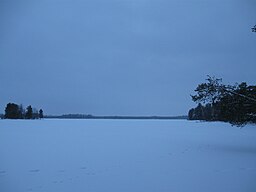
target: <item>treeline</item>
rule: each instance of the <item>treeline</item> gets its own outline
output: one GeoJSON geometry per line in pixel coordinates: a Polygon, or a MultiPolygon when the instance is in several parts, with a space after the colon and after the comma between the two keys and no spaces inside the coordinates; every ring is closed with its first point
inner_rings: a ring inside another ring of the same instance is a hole
{"type": "Polygon", "coordinates": [[[197,95],[192,95],[192,100],[198,103],[197,107],[189,110],[188,114],[188,118],[191,120],[221,121],[228,122],[235,125],[244,125],[248,123],[256,123],[256,86],[248,86],[247,83],[243,82],[239,84],[231,85],[226,85],[222,84],[222,80],[217,78],[208,76],[207,83],[199,84],[195,91],[197,95]]]}
{"type": "Polygon", "coordinates": [[[64,114],[62,115],[49,115],[45,116],[45,118],[54,119],[88,119],[93,117],[93,116],[89,114],[90,115],[84,114],[64,114]]]}
{"type": "Polygon", "coordinates": [[[60,116],[55,115],[45,116],[45,118],[50,118],[67,119],[163,119],[161,120],[168,119],[186,119],[189,117],[185,116],[98,116],[87,114],[66,114],[62,115],[58,115],[60,116]]]}
{"type": "Polygon", "coordinates": [[[44,117],[43,112],[43,111],[41,108],[39,111],[35,108],[32,108],[31,104],[24,109],[22,105],[18,105],[14,103],[8,103],[6,106],[5,111],[5,115],[4,113],[3,118],[8,119],[40,119],[44,117]]]}

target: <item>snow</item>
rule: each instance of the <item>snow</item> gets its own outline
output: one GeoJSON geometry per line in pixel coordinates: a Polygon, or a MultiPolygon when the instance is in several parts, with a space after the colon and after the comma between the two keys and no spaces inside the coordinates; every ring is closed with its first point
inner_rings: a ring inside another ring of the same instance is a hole
{"type": "Polygon", "coordinates": [[[204,192],[256,192],[256,126],[250,125],[241,128],[233,127],[226,123],[214,122],[203,122],[180,120],[68,120],[47,119],[43,120],[0,120],[0,192],[24,192],[28,191],[49,192],[80,192],[84,191],[89,192],[183,192],[189,191],[204,192]]]}

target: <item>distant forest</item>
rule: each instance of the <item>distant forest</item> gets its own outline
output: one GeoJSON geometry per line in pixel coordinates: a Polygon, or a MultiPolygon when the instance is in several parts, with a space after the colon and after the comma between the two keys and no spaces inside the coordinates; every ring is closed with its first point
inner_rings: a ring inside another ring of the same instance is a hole
{"type": "Polygon", "coordinates": [[[242,126],[248,123],[256,123],[256,86],[249,85],[248,87],[247,83],[243,82],[239,84],[231,85],[226,85],[222,84],[222,79],[217,78],[208,76],[205,83],[199,84],[195,90],[196,94],[191,96],[194,102],[198,103],[197,107],[193,108],[189,110],[188,115],[189,120],[197,120],[216,121],[220,121],[229,122],[234,125],[242,126]]]}
{"type": "Polygon", "coordinates": [[[43,117],[46,118],[51,118],[68,119],[164,119],[186,119],[189,117],[187,116],[96,116],[92,115],[78,114],[66,114],[64,115],[56,116],[52,115],[43,117]]]}

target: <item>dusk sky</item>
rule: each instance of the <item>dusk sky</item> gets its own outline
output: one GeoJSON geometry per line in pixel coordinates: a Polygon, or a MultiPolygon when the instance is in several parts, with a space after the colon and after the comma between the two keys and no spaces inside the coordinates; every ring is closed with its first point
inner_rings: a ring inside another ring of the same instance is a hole
{"type": "Polygon", "coordinates": [[[195,106],[190,96],[198,84],[204,82],[208,75],[222,78],[224,83],[245,82],[256,85],[256,34],[250,30],[256,23],[256,0],[125,0],[0,0],[0,107],[0,113],[4,113],[4,108],[9,101],[26,106],[30,104],[38,109],[43,108],[45,114],[61,114],[78,113],[100,115],[186,115],[189,109],[195,106]]]}

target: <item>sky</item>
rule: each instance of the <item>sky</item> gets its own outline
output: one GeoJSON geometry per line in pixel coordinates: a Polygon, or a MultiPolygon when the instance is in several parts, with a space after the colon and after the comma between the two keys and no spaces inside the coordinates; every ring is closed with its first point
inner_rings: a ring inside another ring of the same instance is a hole
{"type": "Polygon", "coordinates": [[[222,78],[224,83],[230,84],[245,82],[255,85],[256,57],[256,33],[251,32],[251,28],[256,24],[256,1],[250,0],[107,0],[0,0],[0,112],[4,113],[4,109],[7,103],[12,102],[25,106],[29,105],[43,109],[45,114],[54,115],[76,113],[99,115],[158,115],[165,116],[186,115],[190,108],[196,106],[192,101],[190,96],[198,84],[204,82],[208,75],[222,78]]]}

